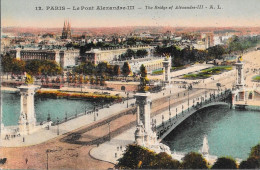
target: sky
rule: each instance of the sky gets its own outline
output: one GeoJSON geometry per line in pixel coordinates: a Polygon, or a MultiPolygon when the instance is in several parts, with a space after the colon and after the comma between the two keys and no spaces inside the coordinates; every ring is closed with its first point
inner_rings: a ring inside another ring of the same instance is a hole
{"type": "Polygon", "coordinates": [[[8,27],[12,26],[21,27],[62,27],[65,19],[69,19],[71,23],[72,27],[105,27],[128,26],[162,26],[185,27],[189,26],[194,27],[229,27],[233,26],[242,27],[260,27],[260,0],[1,0],[1,23],[2,27],[8,27]],[[134,6],[134,10],[96,10],[97,6],[113,7],[120,6],[134,6]],[[174,9],[178,6],[197,6],[199,5],[203,5],[203,9],[174,9]],[[67,10],[47,10],[47,8],[52,6],[64,6],[67,10]],[[82,7],[80,6],[89,7],[93,6],[94,10],[71,10],[75,7],[82,7]],[[167,7],[167,9],[155,9],[156,6],[161,7],[167,7]],[[154,8],[152,9],[146,9],[146,5],[154,8]],[[44,10],[36,10],[36,7],[40,7],[44,10]],[[221,9],[217,9],[218,4],[221,9]],[[210,9],[211,6],[216,9],[210,9]]]}

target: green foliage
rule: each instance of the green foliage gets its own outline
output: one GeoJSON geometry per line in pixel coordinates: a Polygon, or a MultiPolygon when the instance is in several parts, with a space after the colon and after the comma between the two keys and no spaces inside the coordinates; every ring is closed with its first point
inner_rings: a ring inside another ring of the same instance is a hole
{"type": "Polygon", "coordinates": [[[120,69],[119,65],[115,65],[113,68],[113,72],[114,76],[119,76],[120,74],[120,69]]]}
{"type": "Polygon", "coordinates": [[[95,44],[93,42],[91,43],[85,44],[84,46],[80,46],[80,47],[77,45],[74,46],[72,43],[71,46],[73,46],[73,47],[78,49],[79,47],[80,51],[80,54],[83,55],[86,53],[84,52],[91,50],[91,48],[101,48],[112,47],[116,47],[116,45],[111,43],[109,43],[99,42],[95,44]]]}
{"type": "Polygon", "coordinates": [[[254,157],[249,157],[246,161],[242,161],[239,166],[239,169],[255,169],[260,168],[260,164],[256,158],[254,157]]]}
{"type": "Polygon", "coordinates": [[[147,77],[147,71],[144,65],[142,64],[140,67],[140,75],[141,73],[140,82],[140,91],[143,92],[147,91],[148,89],[147,84],[149,81],[147,77]]]}
{"type": "Polygon", "coordinates": [[[108,66],[107,62],[103,62],[99,63],[96,67],[96,71],[97,75],[101,76],[106,74],[108,71],[108,66]]]}
{"type": "Polygon", "coordinates": [[[248,157],[253,157],[257,159],[260,165],[260,143],[255,146],[251,148],[250,156],[248,157]]]}
{"type": "Polygon", "coordinates": [[[246,49],[257,46],[258,43],[259,45],[259,40],[255,37],[241,37],[235,36],[230,39],[228,44],[227,51],[229,54],[233,52],[239,52],[243,53],[246,49]]]}
{"type": "Polygon", "coordinates": [[[176,160],[172,159],[172,157],[166,153],[164,152],[160,153],[156,155],[156,160],[152,167],[150,168],[153,169],[178,169],[180,166],[180,162],[176,160]]]}
{"type": "Polygon", "coordinates": [[[21,60],[18,60],[12,57],[8,54],[6,55],[1,55],[1,62],[3,70],[2,71],[6,73],[10,73],[10,72],[14,74],[22,74],[25,70],[25,62],[21,60]]]}
{"type": "Polygon", "coordinates": [[[25,70],[25,62],[21,60],[18,60],[14,59],[13,62],[12,69],[12,73],[17,74],[22,74],[25,70]]]}
{"type": "Polygon", "coordinates": [[[1,62],[3,71],[2,69],[2,71],[6,73],[11,72],[12,72],[12,70],[13,58],[9,55],[3,55],[5,56],[1,55],[1,62]]]}
{"type": "Polygon", "coordinates": [[[125,57],[129,59],[130,59],[135,56],[135,51],[134,51],[131,49],[127,49],[126,54],[125,52],[125,57]]]}
{"type": "Polygon", "coordinates": [[[80,66],[75,67],[74,71],[77,73],[83,74],[86,75],[92,75],[94,71],[95,67],[93,63],[89,62],[84,62],[79,65],[80,66]]]}
{"type": "Polygon", "coordinates": [[[127,49],[127,51],[123,54],[119,56],[120,60],[130,60],[134,57],[135,59],[139,58],[143,58],[147,56],[148,54],[147,50],[143,49],[142,49],[135,51],[131,49],[127,49]]]}
{"type": "Polygon", "coordinates": [[[54,61],[50,60],[28,60],[30,61],[26,61],[26,65],[25,68],[26,72],[30,73],[32,75],[56,75],[61,73],[62,72],[62,68],[54,61]]]}
{"type": "Polygon", "coordinates": [[[180,163],[177,161],[172,159],[168,154],[164,153],[157,154],[154,152],[142,147],[138,145],[128,145],[126,149],[126,152],[124,153],[122,158],[120,158],[118,163],[115,168],[130,169],[154,169],[158,168],[165,169],[174,169],[178,168],[180,163]]]}
{"type": "Polygon", "coordinates": [[[131,69],[129,63],[128,62],[124,62],[124,64],[122,68],[122,74],[126,77],[131,73],[131,69]]]}
{"type": "Polygon", "coordinates": [[[237,166],[235,160],[234,160],[231,158],[223,157],[218,158],[217,160],[212,167],[212,169],[237,169],[237,166]]]}
{"type": "Polygon", "coordinates": [[[171,56],[172,56],[172,66],[177,67],[183,66],[192,63],[197,62],[204,61],[208,60],[207,56],[207,52],[204,50],[198,50],[193,48],[187,47],[181,50],[176,46],[172,45],[174,46],[165,47],[161,47],[157,46],[155,50],[155,52],[157,55],[161,55],[168,54],[171,56]]]}
{"type": "Polygon", "coordinates": [[[215,45],[217,46],[210,47],[206,50],[208,50],[208,55],[211,56],[212,56],[216,59],[220,59],[223,54],[225,54],[225,50],[223,46],[219,45],[215,45]]]}
{"type": "Polygon", "coordinates": [[[151,73],[154,75],[159,75],[163,74],[163,69],[159,70],[156,70],[151,73]]]}
{"type": "Polygon", "coordinates": [[[187,74],[183,76],[184,78],[191,79],[204,79],[209,77],[213,75],[220,74],[222,72],[227,71],[232,69],[232,67],[230,66],[217,66],[207,69],[203,70],[196,74],[187,74]]]}
{"type": "Polygon", "coordinates": [[[136,55],[138,58],[147,56],[148,54],[149,53],[145,50],[137,50],[136,55]]]}
{"type": "Polygon", "coordinates": [[[207,169],[208,167],[207,168],[207,163],[205,159],[203,158],[201,154],[193,152],[189,152],[191,153],[186,154],[184,158],[183,157],[183,161],[180,166],[181,166],[182,169],[207,169]]]}
{"type": "Polygon", "coordinates": [[[257,75],[253,77],[253,80],[259,82],[260,82],[260,75],[257,75]]]}

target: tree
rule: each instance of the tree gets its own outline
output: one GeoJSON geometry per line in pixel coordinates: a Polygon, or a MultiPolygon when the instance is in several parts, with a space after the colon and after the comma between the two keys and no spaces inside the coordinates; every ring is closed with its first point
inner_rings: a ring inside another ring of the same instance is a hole
{"type": "Polygon", "coordinates": [[[176,160],[172,159],[172,157],[166,153],[164,152],[160,152],[162,153],[157,154],[155,160],[157,160],[153,164],[151,168],[152,169],[178,169],[180,165],[180,162],[176,160]]]}
{"type": "Polygon", "coordinates": [[[90,79],[90,84],[94,84],[95,82],[95,80],[93,76],[91,76],[90,79]]]}
{"type": "Polygon", "coordinates": [[[28,60],[30,61],[26,61],[25,70],[32,75],[42,75],[40,74],[49,75],[56,75],[61,73],[62,72],[62,68],[54,61],[50,60],[28,60]]]}
{"type": "Polygon", "coordinates": [[[220,59],[223,54],[225,54],[225,50],[223,46],[219,45],[215,45],[217,46],[209,47],[208,50],[208,55],[211,56],[212,56],[216,59],[220,59]]]}
{"type": "Polygon", "coordinates": [[[99,76],[103,76],[107,73],[108,67],[107,63],[106,62],[102,62],[98,64],[96,68],[97,74],[99,76]]]}
{"type": "Polygon", "coordinates": [[[1,60],[2,64],[1,62],[3,70],[2,71],[6,73],[12,72],[12,70],[13,58],[9,55],[1,55],[2,61],[1,60]]]}
{"type": "Polygon", "coordinates": [[[246,161],[242,161],[239,166],[239,169],[255,169],[260,168],[260,165],[258,161],[255,157],[249,157],[246,161]]]}
{"type": "Polygon", "coordinates": [[[83,74],[92,75],[94,73],[95,67],[93,63],[92,62],[88,62],[84,64],[84,69],[83,74]]]}
{"type": "Polygon", "coordinates": [[[113,68],[113,75],[115,76],[119,76],[120,74],[120,69],[119,65],[115,65],[113,68]]]}
{"type": "Polygon", "coordinates": [[[142,58],[147,56],[148,54],[149,53],[145,50],[137,50],[136,55],[138,58],[142,58]]]}
{"type": "Polygon", "coordinates": [[[83,84],[83,75],[80,75],[79,78],[79,83],[82,84],[83,84]]]}
{"type": "Polygon", "coordinates": [[[20,60],[18,60],[12,57],[8,54],[6,55],[1,55],[1,62],[3,70],[1,70],[5,73],[7,73],[7,80],[8,78],[8,74],[11,73],[18,74],[22,74],[24,72],[25,68],[25,62],[20,60]]]}
{"type": "Polygon", "coordinates": [[[181,168],[186,169],[207,169],[208,167],[207,168],[207,163],[205,159],[203,158],[201,154],[193,152],[189,152],[191,153],[186,154],[183,159],[183,162],[181,164],[181,168]]]}
{"type": "Polygon", "coordinates": [[[15,74],[20,74],[24,73],[25,69],[25,62],[21,60],[13,59],[12,73],[15,74]]]}
{"type": "Polygon", "coordinates": [[[173,160],[170,155],[169,155],[165,153],[161,153],[157,154],[154,152],[138,145],[128,145],[124,154],[123,153],[123,157],[118,160],[119,161],[117,165],[116,164],[116,168],[125,169],[153,169],[157,168],[166,169],[176,169],[178,168],[180,164],[177,160],[173,160]]]}
{"type": "Polygon", "coordinates": [[[223,157],[218,158],[217,160],[212,167],[212,169],[237,169],[237,165],[235,161],[236,160],[234,160],[231,158],[223,157]]]}
{"type": "Polygon", "coordinates": [[[255,146],[251,148],[250,156],[248,157],[255,157],[258,161],[260,165],[260,143],[255,146]]]}
{"type": "Polygon", "coordinates": [[[122,74],[126,77],[131,73],[131,69],[129,63],[128,62],[124,62],[124,64],[122,68],[122,74]]]}
{"type": "Polygon", "coordinates": [[[140,75],[141,73],[140,81],[140,91],[143,92],[147,91],[147,86],[148,80],[147,75],[147,71],[144,65],[142,64],[140,68],[140,75]]]}
{"type": "Polygon", "coordinates": [[[131,58],[135,56],[135,51],[131,50],[132,49],[127,49],[126,53],[123,55],[127,58],[126,59],[130,60],[131,58]]]}

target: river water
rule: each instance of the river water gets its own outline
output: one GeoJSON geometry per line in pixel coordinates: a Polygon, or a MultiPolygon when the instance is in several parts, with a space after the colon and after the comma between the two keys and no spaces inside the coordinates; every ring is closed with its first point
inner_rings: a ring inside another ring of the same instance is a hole
{"type": "MultiPolygon", "coordinates": [[[[36,98],[35,101],[35,110],[37,122],[47,121],[48,114],[50,114],[51,120],[55,122],[57,121],[57,117],[61,120],[65,118],[67,112],[67,117],[75,116],[75,114],[83,113],[85,111],[85,107],[88,111],[93,109],[93,103],[89,101],[79,100],[56,99],[44,99],[36,98]]],[[[17,94],[13,94],[6,92],[2,92],[3,102],[2,108],[3,113],[2,122],[3,122],[5,126],[17,125],[18,123],[20,112],[20,97],[19,93],[17,94]]]]}
{"type": "MultiPolygon", "coordinates": [[[[250,151],[250,148],[260,142],[260,111],[247,111],[231,110],[226,106],[218,106],[204,109],[194,114],[186,120],[166,137],[163,141],[170,147],[172,151],[176,150],[181,152],[198,151],[202,146],[203,139],[204,135],[207,135],[211,155],[222,156],[230,156],[237,158],[246,159],[250,151]]],[[[68,116],[75,116],[76,112],[79,113],[84,112],[86,106],[87,110],[93,110],[93,103],[89,101],[60,99],[35,99],[35,106],[36,118],[38,122],[46,121],[49,112],[52,120],[56,121],[57,117],[64,120],[66,111],[68,116]]],[[[3,115],[2,120],[5,126],[17,125],[20,112],[20,94],[12,94],[4,92],[3,94],[3,115]]]]}
{"type": "Polygon", "coordinates": [[[231,110],[225,106],[216,106],[214,107],[207,108],[197,112],[186,120],[166,137],[163,141],[170,147],[172,151],[187,152],[193,151],[197,152],[202,147],[203,139],[204,135],[207,135],[210,153],[211,155],[222,156],[230,156],[236,158],[246,159],[250,152],[250,148],[254,146],[260,142],[260,111],[252,111],[246,110],[242,111],[238,110],[231,110]]]}

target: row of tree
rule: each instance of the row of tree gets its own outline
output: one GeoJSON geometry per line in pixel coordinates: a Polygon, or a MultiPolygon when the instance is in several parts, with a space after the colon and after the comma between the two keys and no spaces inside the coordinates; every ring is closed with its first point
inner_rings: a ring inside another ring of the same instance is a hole
{"type": "Polygon", "coordinates": [[[92,64],[94,63],[88,62],[83,62],[78,66],[74,68],[74,72],[85,75],[103,76],[112,77],[113,79],[113,77],[121,75],[121,74],[126,77],[131,73],[131,69],[129,64],[128,62],[124,62],[124,64],[121,69],[119,65],[110,65],[106,62],[102,62],[97,65],[92,64]]]}
{"type": "Polygon", "coordinates": [[[25,72],[29,73],[31,75],[35,75],[33,76],[40,75],[56,75],[61,74],[62,70],[62,69],[55,61],[47,60],[31,60],[25,61],[14,58],[7,54],[8,55],[1,55],[2,67],[4,73],[14,74],[19,75],[24,73],[25,72]]]}
{"type": "Polygon", "coordinates": [[[242,55],[244,51],[252,47],[255,47],[260,41],[258,38],[246,37],[241,37],[235,36],[231,38],[230,38],[227,43],[226,45],[218,45],[210,47],[206,50],[201,50],[195,49],[192,47],[186,47],[183,49],[177,48],[179,47],[172,45],[174,46],[165,47],[167,46],[161,47],[157,46],[155,50],[156,55],[161,55],[168,54],[172,56],[172,66],[173,66],[177,67],[196,62],[205,62],[216,59],[223,59],[224,54],[239,53],[242,55]]]}
{"type": "Polygon", "coordinates": [[[126,150],[122,158],[120,158],[116,168],[127,169],[209,169],[207,168],[216,169],[255,169],[260,168],[260,143],[251,149],[250,157],[246,160],[241,162],[239,166],[237,164],[235,160],[231,158],[227,157],[219,157],[212,167],[208,167],[210,166],[200,153],[191,152],[185,155],[182,162],[172,159],[172,157],[166,153],[161,153],[157,154],[154,152],[138,145],[128,145],[126,150]]]}
{"type": "Polygon", "coordinates": [[[206,61],[210,59],[205,50],[199,50],[189,47],[187,47],[183,49],[177,48],[179,47],[172,45],[174,46],[165,47],[161,47],[157,46],[155,50],[156,55],[162,56],[163,55],[167,54],[171,56],[172,56],[172,66],[178,67],[181,66],[195,62],[206,61]]]}
{"type": "Polygon", "coordinates": [[[128,49],[125,53],[120,55],[119,58],[120,61],[129,60],[131,60],[133,58],[135,59],[142,58],[146,57],[148,54],[147,50],[143,49],[135,51],[131,49],[128,49]]]}

